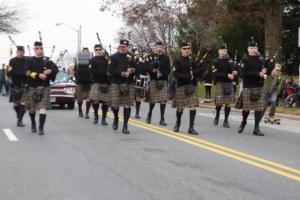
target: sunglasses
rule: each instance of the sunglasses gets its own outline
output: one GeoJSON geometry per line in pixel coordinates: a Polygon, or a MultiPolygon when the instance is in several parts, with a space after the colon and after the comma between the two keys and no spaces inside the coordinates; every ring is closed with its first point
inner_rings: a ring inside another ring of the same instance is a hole
{"type": "Polygon", "coordinates": [[[181,48],[184,50],[190,50],[190,48],[181,48]]]}
{"type": "Polygon", "coordinates": [[[43,50],[43,47],[36,47],[33,49],[39,50],[43,50]]]}

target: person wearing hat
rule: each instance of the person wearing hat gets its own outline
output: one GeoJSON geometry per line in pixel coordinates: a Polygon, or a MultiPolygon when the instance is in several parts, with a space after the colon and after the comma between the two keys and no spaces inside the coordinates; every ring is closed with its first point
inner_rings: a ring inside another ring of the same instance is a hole
{"type": "Polygon", "coordinates": [[[88,48],[84,47],[81,52],[78,53],[77,58],[78,58],[76,63],[74,69],[76,84],[76,90],[75,97],[77,101],[78,106],[79,116],[81,118],[85,117],[85,119],[89,119],[89,112],[91,105],[89,98],[91,86],[91,80],[89,68],[90,64],[91,55],[88,48]],[[82,107],[84,100],[86,101],[85,116],[83,114],[82,107]]]}
{"type": "Polygon", "coordinates": [[[109,94],[109,90],[108,69],[108,61],[106,57],[104,56],[104,52],[100,45],[96,44],[94,47],[95,56],[91,59],[90,64],[90,70],[91,84],[92,82],[89,98],[92,103],[92,104],[94,111],[94,124],[97,124],[99,119],[98,112],[100,104],[101,102],[102,106],[101,105],[102,112],[102,119],[101,124],[105,126],[106,124],[107,126],[106,118],[108,110],[109,94]]]}
{"type": "Polygon", "coordinates": [[[118,129],[119,115],[119,107],[124,107],[123,113],[124,115],[124,121],[122,131],[125,134],[129,134],[130,132],[128,129],[128,123],[131,113],[131,108],[134,104],[134,81],[135,65],[131,55],[129,53],[129,41],[125,39],[121,39],[118,48],[118,52],[114,54],[110,57],[109,66],[109,73],[111,77],[110,99],[109,103],[114,115],[114,119],[112,127],[114,131],[118,129]]]}
{"type": "Polygon", "coordinates": [[[264,67],[264,62],[260,58],[258,53],[258,49],[257,42],[252,38],[248,45],[248,55],[245,55],[242,59],[242,63],[241,67],[243,83],[242,94],[242,99],[243,103],[242,108],[242,113],[243,119],[238,129],[238,133],[242,133],[247,123],[247,119],[251,110],[255,111],[254,118],[255,116],[255,124],[253,134],[257,136],[265,136],[260,130],[259,125],[261,120],[263,116],[264,106],[264,90],[263,88],[267,70],[264,67]]]}
{"type": "Polygon", "coordinates": [[[20,127],[25,127],[25,126],[22,121],[23,121],[23,117],[26,111],[26,92],[25,87],[27,83],[27,79],[25,71],[25,54],[24,47],[22,46],[17,46],[16,57],[10,59],[8,69],[7,75],[11,78],[12,83],[11,87],[12,85],[10,96],[10,102],[14,103],[13,104],[13,107],[16,113],[17,117],[17,126],[20,127]]]}
{"type": "Polygon", "coordinates": [[[46,112],[47,108],[50,104],[50,82],[55,80],[58,69],[55,63],[50,60],[49,58],[44,56],[43,46],[42,42],[34,42],[34,56],[26,59],[25,66],[26,74],[28,77],[28,84],[29,88],[27,100],[27,109],[28,109],[31,121],[31,129],[33,133],[37,132],[36,121],[35,119],[36,113],[39,109],[39,120],[38,135],[44,135],[44,126],[46,119],[46,112]]]}
{"type": "Polygon", "coordinates": [[[218,125],[219,121],[220,113],[223,104],[225,104],[225,108],[224,110],[225,116],[223,124],[223,127],[228,128],[230,128],[229,124],[228,119],[231,109],[231,103],[234,103],[235,99],[234,96],[234,92],[232,82],[237,75],[237,71],[233,71],[233,62],[229,60],[226,44],[223,44],[218,51],[218,58],[214,59],[212,63],[212,67],[214,78],[216,85],[215,106],[216,104],[216,115],[213,121],[214,125],[218,125]]]}
{"type": "Polygon", "coordinates": [[[168,99],[168,78],[171,71],[171,68],[169,56],[164,53],[164,50],[162,42],[158,41],[160,42],[156,42],[154,52],[155,50],[155,54],[154,59],[149,65],[149,67],[148,72],[150,76],[149,89],[149,95],[148,99],[149,103],[149,110],[146,121],[149,125],[151,123],[152,113],[156,103],[160,103],[160,115],[161,113],[159,125],[166,126],[167,124],[165,121],[164,115],[165,113],[166,103],[168,99]]]}
{"type": "Polygon", "coordinates": [[[179,132],[180,127],[181,123],[181,118],[185,107],[188,107],[190,110],[190,120],[189,125],[188,134],[194,135],[198,135],[198,132],[194,128],[194,123],[196,115],[196,109],[199,105],[198,99],[197,80],[200,74],[200,71],[195,62],[190,56],[191,52],[191,47],[190,43],[186,42],[181,42],[180,56],[175,59],[173,63],[174,67],[174,77],[176,78],[177,82],[175,94],[175,98],[173,101],[173,107],[177,108],[176,115],[177,120],[174,128],[174,132],[179,132]]]}

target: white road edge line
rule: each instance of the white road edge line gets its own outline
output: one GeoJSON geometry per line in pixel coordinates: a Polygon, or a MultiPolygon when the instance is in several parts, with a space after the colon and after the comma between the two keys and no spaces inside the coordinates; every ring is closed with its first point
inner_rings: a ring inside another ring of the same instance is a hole
{"type": "Polygon", "coordinates": [[[18,139],[14,134],[11,129],[3,129],[3,130],[9,141],[14,141],[12,142],[18,141],[18,139]]]}

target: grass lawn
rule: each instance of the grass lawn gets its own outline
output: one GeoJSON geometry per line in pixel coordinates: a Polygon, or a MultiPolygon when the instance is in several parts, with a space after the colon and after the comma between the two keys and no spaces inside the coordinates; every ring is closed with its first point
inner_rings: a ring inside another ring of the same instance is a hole
{"type": "MultiPolygon", "coordinates": [[[[298,108],[289,108],[277,107],[277,108],[276,112],[279,113],[294,115],[300,116],[300,109],[298,108]]],[[[205,99],[205,89],[204,84],[199,84],[198,87],[198,97],[202,99],[205,99]]],[[[214,86],[213,85],[211,95],[213,99],[215,97],[215,93],[216,87],[214,86]]],[[[214,102],[210,103],[206,103],[209,104],[214,105],[214,102]]],[[[239,86],[238,89],[239,91],[239,86]]]]}

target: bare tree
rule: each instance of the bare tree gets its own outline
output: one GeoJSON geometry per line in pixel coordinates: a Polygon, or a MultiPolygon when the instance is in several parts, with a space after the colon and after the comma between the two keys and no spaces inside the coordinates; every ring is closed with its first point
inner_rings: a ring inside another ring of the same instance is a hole
{"type": "Polygon", "coordinates": [[[18,33],[18,23],[20,22],[20,18],[18,10],[17,11],[16,7],[11,7],[6,3],[1,3],[0,6],[0,34],[3,33],[9,34],[14,33],[18,33]]]}
{"type": "Polygon", "coordinates": [[[149,0],[135,1],[131,0],[127,1],[121,0],[114,0],[112,1],[102,0],[102,5],[100,9],[102,11],[107,10],[114,13],[122,16],[125,23],[125,26],[121,32],[120,30],[119,36],[122,37],[127,36],[134,45],[145,49],[150,49],[152,44],[159,40],[163,42],[166,46],[168,52],[173,50],[176,46],[176,38],[178,34],[177,27],[178,17],[182,11],[182,7],[188,3],[188,1],[176,0],[149,0]],[[116,8],[120,8],[119,12],[116,8]]]}

